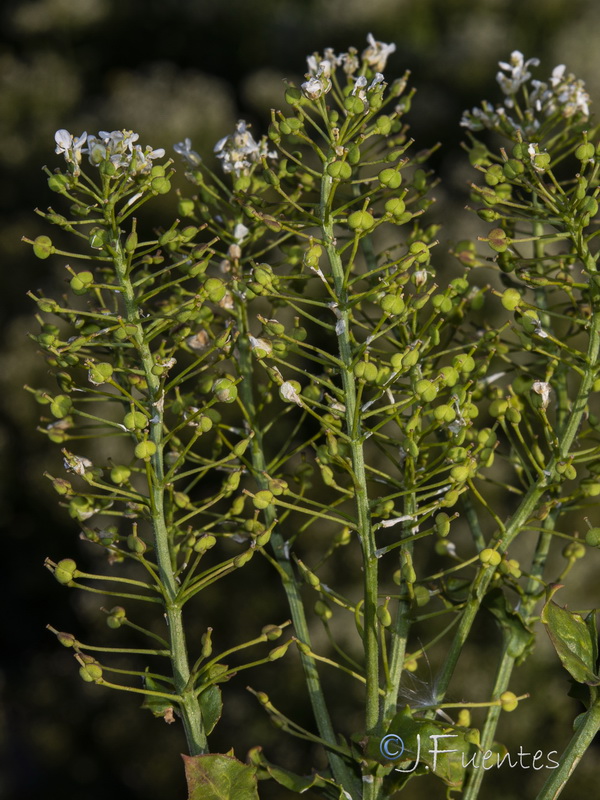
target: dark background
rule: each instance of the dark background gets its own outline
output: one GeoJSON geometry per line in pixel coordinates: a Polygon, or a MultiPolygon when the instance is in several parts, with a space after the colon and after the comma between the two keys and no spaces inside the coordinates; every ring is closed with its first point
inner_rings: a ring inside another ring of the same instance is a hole
{"type": "MultiPolygon", "coordinates": [[[[78,528],[56,504],[56,496],[41,476],[45,469],[58,471],[59,455],[35,430],[39,409],[22,385],[45,386],[45,369],[26,333],[36,327],[27,289],[59,290],[62,280],[55,265],[35,259],[19,237],[49,232],[33,210],[53,202],[40,166],[57,166],[53,135],[59,127],[76,133],[127,128],[140,132],[140,143],[168,148],[188,135],[203,156],[244,117],[258,135],[266,130],[270,108],[280,103],[284,79],[301,80],[307,54],[332,46],[338,53],[353,45],[363,49],[367,32],[398,46],[385,71],[390,80],[409,68],[418,91],[409,119],[418,148],[444,143],[432,162],[443,181],[435,214],[450,221],[448,237],[472,233],[477,221],[462,212],[471,175],[460,147],[462,110],[497,94],[494,80],[498,61],[517,49],[542,59],[541,79],[559,62],[586,80],[592,99],[600,98],[600,7],[595,0],[206,0],[42,0],[5,2],[0,13],[0,396],[0,492],[2,604],[0,743],[4,762],[0,784],[0,799],[24,800],[42,797],[153,800],[186,796],[178,753],[184,750],[182,732],[138,709],[139,701],[81,683],[71,657],[44,628],[48,622],[83,639],[109,640],[95,602],[63,590],[42,567],[44,557],[60,558],[79,554],[78,528]]],[[[577,704],[564,698],[567,683],[551,653],[534,665],[539,699],[524,723],[507,730],[516,750],[522,739],[547,751],[564,745],[577,704]]],[[[268,727],[241,680],[231,688],[234,700],[214,739],[215,749],[227,750],[234,741],[238,758],[260,737],[269,756],[301,771],[309,764],[304,750],[268,727]]],[[[264,595],[249,599],[232,580],[213,597],[215,625],[253,631],[253,616],[261,620],[273,608],[277,622],[286,614],[265,568],[264,595]]],[[[291,715],[303,716],[305,703],[292,662],[285,685],[277,685],[277,671],[259,673],[252,683],[286,699],[291,715]]],[[[530,774],[506,770],[491,781],[485,798],[534,797],[530,774]]],[[[569,800],[598,784],[591,752],[563,797],[569,800]]],[[[264,797],[287,797],[271,789],[264,797]]]]}

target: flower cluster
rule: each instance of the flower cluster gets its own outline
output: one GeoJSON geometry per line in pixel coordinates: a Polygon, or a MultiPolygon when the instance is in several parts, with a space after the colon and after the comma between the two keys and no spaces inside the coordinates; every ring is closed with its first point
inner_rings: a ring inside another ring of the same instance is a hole
{"type": "Polygon", "coordinates": [[[109,132],[105,131],[100,131],[97,136],[84,132],[79,137],[75,137],[65,129],[60,129],[55,134],[56,150],[57,154],[63,153],[67,162],[72,165],[74,174],[78,176],[83,153],[87,154],[90,164],[97,166],[103,163],[110,162],[116,170],[134,175],[148,173],[152,167],[152,161],[157,158],[162,158],[165,154],[164,148],[153,149],[150,145],[144,149],[136,143],[139,138],[139,134],[126,130],[109,132]]]}
{"type": "Polygon", "coordinates": [[[262,137],[259,142],[255,140],[248,128],[247,123],[243,120],[239,120],[236,125],[235,133],[225,136],[218,141],[214,148],[214,152],[221,163],[225,173],[233,173],[237,177],[248,175],[253,165],[267,158],[276,159],[278,154],[274,151],[269,151],[267,137],[262,137]]]}
{"type": "Polygon", "coordinates": [[[504,104],[495,107],[484,101],[482,105],[464,113],[460,125],[472,131],[479,131],[485,128],[500,130],[508,134],[520,131],[528,138],[539,129],[544,120],[556,114],[565,119],[576,117],[585,121],[589,116],[589,108],[590,98],[586,91],[584,82],[571,74],[565,74],[565,65],[560,65],[554,68],[547,82],[531,79],[530,66],[539,66],[539,60],[535,58],[525,59],[521,51],[512,51],[509,62],[499,62],[500,70],[497,74],[496,79],[505,96],[504,104]],[[522,110],[518,105],[517,94],[523,88],[525,106],[522,110]],[[517,119],[512,118],[506,111],[515,108],[517,111],[517,119]]]}
{"type": "MultiPolygon", "coordinates": [[[[347,52],[336,55],[332,48],[326,48],[322,56],[317,52],[307,57],[308,71],[306,75],[307,81],[303,83],[301,87],[303,92],[308,99],[314,100],[331,90],[331,77],[337,68],[341,66],[346,75],[353,77],[356,82],[354,94],[359,91],[362,100],[367,79],[363,74],[355,79],[354,75],[360,66],[356,48],[350,47],[347,52]]],[[[388,44],[377,41],[370,32],[367,37],[368,47],[361,53],[361,59],[364,66],[375,72],[376,84],[384,80],[382,72],[386,65],[388,57],[396,50],[396,44],[388,44]]]]}

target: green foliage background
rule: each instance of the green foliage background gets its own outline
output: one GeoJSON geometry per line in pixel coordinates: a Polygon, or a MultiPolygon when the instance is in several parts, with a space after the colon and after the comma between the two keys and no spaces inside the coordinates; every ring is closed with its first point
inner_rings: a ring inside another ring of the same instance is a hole
{"type": "MultiPolygon", "coordinates": [[[[55,166],[53,134],[59,127],[78,133],[127,128],[140,132],[140,142],[168,148],[187,136],[204,156],[241,116],[251,122],[256,135],[265,132],[270,108],[281,102],[283,79],[301,80],[307,54],[330,46],[343,51],[351,44],[362,47],[367,33],[398,46],[386,69],[391,78],[410,68],[418,91],[410,117],[418,148],[444,143],[432,164],[443,180],[434,214],[448,224],[444,236],[455,239],[479,233],[476,219],[463,212],[471,173],[459,146],[461,110],[495,94],[497,63],[515,49],[542,59],[542,75],[561,62],[586,82],[592,99],[600,99],[600,5],[594,0],[274,0],[16,0],[4,3],[0,18],[0,262],[2,266],[0,326],[0,518],[2,526],[3,586],[0,741],[5,767],[0,778],[0,798],[26,800],[46,796],[159,800],[186,796],[179,754],[184,748],[183,732],[151,718],[135,698],[116,696],[80,681],[70,655],[43,629],[48,621],[85,639],[107,640],[109,634],[97,612],[98,603],[61,590],[42,567],[44,557],[90,556],[77,540],[78,528],[57,506],[55,493],[41,475],[45,469],[56,469],[58,455],[35,430],[39,410],[21,385],[45,385],[45,367],[26,335],[34,326],[27,288],[58,293],[65,276],[33,257],[20,238],[48,232],[32,210],[52,202],[40,166],[55,166]]],[[[570,722],[580,707],[565,698],[567,683],[556,658],[534,659],[528,673],[518,674],[519,691],[536,690],[527,713],[506,722],[502,739],[515,751],[521,743],[559,751],[570,736],[570,722]]],[[[234,695],[212,745],[226,751],[235,739],[238,758],[261,737],[269,758],[302,771],[311,754],[269,728],[241,680],[227,687],[234,695]]],[[[256,565],[260,574],[252,591],[232,581],[212,597],[201,625],[231,631],[252,629],[255,619],[279,622],[286,614],[281,594],[266,565],[256,565]]],[[[307,710],[300,675],[291,655],[284,683],[277,684],[278,664],[248,679],[256,689],[267,687],[274,700],[280,697],[301,722],[307,710]]],[[[494,774],[484,795],[488,800],[535,796],[533,773],[506,769],[494,774]]],[[[464,686],[477,687],[483,681],[495,634],[480,622],[481,651],[468,651],[462,665],[464,686]]],[[[597,785],[596,753],[590,752],[563,797],[569,800],[597,785]]],[[[285,798],[278,790],[264,790],[264,797],[285,798]]],[[[577,598],[584,604],[587,590],[583,585],[577,598]]],[[[586,568],[597,575],[598,558],[586,568]]],[[[342,697],[335,713],[344,713],[342,697]]]]}

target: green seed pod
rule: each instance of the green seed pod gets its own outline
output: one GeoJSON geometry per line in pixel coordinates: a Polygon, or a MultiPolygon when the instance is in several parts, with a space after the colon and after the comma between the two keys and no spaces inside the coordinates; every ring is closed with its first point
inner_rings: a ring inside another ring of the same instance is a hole
{"type": "Polygon", "coordinates": [[[279,626],[270,624],[263,627],[261,631],[262,635],[266,636],[268,641],[273,641],[279,638],[282,634],[282,628],[279,626]]]}
{"type": "Polygon", "coordinates": [[[366,211],[357,211],[350,214],[348,217],[347,223],[349,228],[358,232],[365,232],[373,228],[375,221],[372,215],[366,211]]]}
{"type": "Polygon", "coordinates": [[[405,369],[409,369],[412,367],[417,365],[420,359],[420,352],[418,348],[415,348],[402,355],[402,367],[405,369]]]}
{"type": "Polygon", "coordinates": [[[471,473],[469,467],[465,465],[457,465],[451,469],[450,474],[451,479],[456,482],[463,483],[469,479],[471,473]]]}
{"type": "Polygon", "coordinates": [[[426,605],[430,601],[431,597],[429,590],[424,586],[419,585],[414,587],[414,595],[415,601],[418,607],[422,607],[426,605]]]}
{"type": "Polygon", "coordinates": [[[147,426],[149,421],[147,416],[143,413],[139,411],[134,411],[126,414],[123,420],[123,424],[129,431],[142,430],[147,426]]]}
{"type": "Polygon", "coordinates": [[[436,514],[435,521],[435,528],[437,535],[443,538],[449,535],[450,529],[450,516],[444,512],[436,514]]]}
{"type": "Polygon", "coordinates": [[[89,289],[94,280],[94,277],[92,273],[88,271],[83,271],[76,274],[70,281],[70,286],[74,294],[79,295],[85,294],[89,289]]]}
{"type": "Polygon", "coordinates": [[[50,405],[50,410],[53,416],[58,419],[62,419],[68,415],[73,409],[73,403],[71,398],[66,395],[56,395],[50,405]]]}
{"type": "Polygon", "coordinates": [[[274,495],[270,490],[261,490],[254,495],[253,500],[253,505],[258,509],[265,509],[273,503],[274,495]]]}
{"type": "Polygon", "coordinates": [[[71,634],[64,632],[57,632],[57,638],[59,643],[66,647],[73,647],[78,643],[75,637],[71,634]]]}
{"type": "Polygon", "coordinates": [[[435,408],[433,414],[434,412],[434,418],[439,422],[446,423],[450,423],[456,419],[456,413],[454,409],[450,406],[445,404],[435,408]]]}
{"type": "Polygon", "coordinates": [[[493,250],[500,253],[505,252],[511,243],[511,241],[507,236],[505,232],[502,228],[496,228],[489,232],[487,241],[493,250]]]}
{"type": "Polygon", "coordinates": [[[359,163],[361,158],[361,154],[359,146],[353,143],[348,150],[347,156],[347,160],[351,165],[355,165],[359,163]]]}
{"type": "Polygon", "coordinates": [[[506,411],[506,418],[511,424],[516,425],[520,424],[522,416],[519,410],[513,407],[509,407],[506,411]]]}
{"type": "Polygon", "coordinates": [[[213,385],[213,391],[219,401],[227,403],[235,402],[238,395],[238,390],[232,379],[227,377],[223,377],[215,381],[213,385]]]}
{"type": "Polygon", "coordinates": [[[457,370],[452,366],[443,366],[438,375],[438,381],[440,385],[450,388],[454,386],[457,382],[459,378],[459,374],[457,370]]]}
{"type": "Polygon", "coordinates": [[[378,606],[376,610],[377,616],[380,623],[382,627],[387,628],[391,626],[392,622],[392,617],[390,612],[387,607],[383,606],[378,606]]]}
{"type": "Polygon", "coordinates": [[[217,540],[215,536],[211,534],[205,534],[197,538],[193,548],[196,553],[203,553],[210,549],[216,545],[217,540]]]}
{"type": "Polygon", "coordinates": [[[417,263],[422,264],[428,263],[430,259],[430,252],[428,247],[426,243],[422,241],[416,241],[411,244],[409,248],[409,253],[415,256],[417,263]]]}
{"type": "Polygon", "coordinates": [[[156,194],[161,195],[169,193],[171,189],[171,184],[168,178],[161,176],[159,176],[152,179],[150,184],[152,191],[156,194]]]}
{"type": "Polygon", "coordinates": [[[503,711],[509,712],[514,711],[517,707],[519,702],[516,695],[510,691],[506,691],[501,694],[499,700],[503,711]]]}
{"type": "Polygon", "coordinates": [[[365,106],[363,102],[359,97],[350,95],[344,99],[344,107],[346,111],[350,114],[355,115],[360,115],[365,113],[365,106]]]}
{"type": "Polygon", "coordinates": [[[251,560],[254,554],[255,550],[253,549],[249,549],[237,556],[233,560],[233,566],[236,568],[240,568],[251,560]]]}
{"type": "Polygon", "coordinates": [[[387,314],[394,316],[402,314],[405,309],[405,303],[402,294],[385,294],[379,303],[381,309],[387,314]]]}
{"type": "Polygon", "coordinates": [[[138,443],[136,447],[134,453],[137,458],[145,460],[149,460],[156,452],[157,448],[154,442],[146,440],[138,443]]]}
{"type": "Polygon", "coordinates": [[[510,288],[505,290],[502,296],[501,301],[504,308],[510,311],[514,311],[520,304],[522,299],[520,294],[515,288],[510,288]]]}
{"type": "Polygon", "coordinates": [[[47,235],[37,236],[33,243],[33,253],[40,259],[46,259],[55,252],[55,249],[50,238],[47,235]]]}
{"type": "Polygon", "coordinates": [[[204,288],[209,298],[212,302],[217,303],[221,301],[225,295],[226,291],[226,287],[223,281],[218,278],[208,278],[204,284],[204,288]]]}
{"type": "Polygon", "coordinates": [[[54,576],[58,582],[64,585],[69,585],[73,579],[77,576],[76,562],[72,559],[63,559],[56,564],[53,572],[54,576]]]}
{"type": "Polygon", "coordinates": [[[102,667],[97,662],[93,661],[81,666],[79,673],[82,679],[87,682],[97,682],[101,680],[103,672],[102,667]]]}
{"type": "Polygon", "coordinates": [[[453,358],[453,365],[455,369],[462,373],[466,373],[467,374],[471,372],[475,369],[475,362],[471,355],[464,354],[459,354],[453,358]]]}
{"type": "Polygon", "coordinates": [[[562,552],[563,557],[571,561],[575,561],[584,557],[586,552],[584,545],[578,541],[574,541],[565,546],[562,552]]]}
{"type": "Polygon", "coordinates": [[[501,563],[502,557],[500,553],[496,550],[491,548],[484,548],[479,554],[479,558],[482,564],[489,566],[496,567],[501,563]]]}
{"type": "Polygon", "coordinates": [[[433,382],[427,379],[421,379],[416,382],[415,386],[415,390],[419,398],[424,402],[432,402],[436,397],[438,393],[438,388],[433,382]]]}
{"type": "Polygon", "coordinates": [[[578,146],[575,151],[575,156],[578,160],[582,161],[588,161],[594,158],[595,154],[595,146],[591,143],[587,142],[578,146]]]}
{"type": "Polygon", "coordinates": [[[142,555],[147,551],[147,546],[143,539],[142,539],[136,534],[130,534],[127,538],[127,545],[130,550],[138,555],[142,555]]]}
{"type": "Polygon", "coordinates": [[[392,168],[386,168],[379,173],[378,177],[381,185],[391,189],[395,189],[399,188],[402,182],[402,178],[400,172],[392,168]]]}
{"type": "Polygon", "coordinates": [[[341,161],[336,161],[328,164],[326,171],[329,176],[337,180],[349,180],[352,176],[352,168],[347,162],[341,161]]]}
{"type": "Polygon", "coordinates": [[[441,313],[446,315],[452,311],[453,305],[452,300],[448,297],[441,294],[437,294],[432,296],[431,300],[433,307],[441,313]]]}
{"type": "Polygon", "coordinates": [[[400,198],[396,197],[388,199],[384,206],[386,212],[397,218],[401,217],[406,212],[406,206],[404,200],[400,198]]]}
{"type": "Polygon", "coordinates": [[[331,619],[333,615],[333,613],[331,609],[327,603],[321,600],[317,600],[314,607],[314,610],[317,616],[319,616],[323,621],[327,621],[331,619]]]}
{"type": "Polygon", "coordinates": [[[503,165],[502,170],[504,177],[508,180],[513,180],[523,173],[525,168],[522,162],[516,159],[510,159],[503,165]]]}
{"type": "Polygon", "coordinates": [[[121,485],[127,482],[131,475],[131,471],[128,467],[121,465],[115,465],[111,470],[110,475],[111,481],[117,485],[121,485]]]}
{"type": "Polygon", "coordinates": [[[116,629],[121,627],[126,620],[126,613],[124,608],[120,606],[117,606],[112,608],[106,620],[107,626],[112,629],[116,629]]]}
{"type": "Polygon", "coordinates": [[[600,528],[596,527],[592,527],[586,532],[585,539],[586,544],[591,547],[600,548],[600,528]]]}

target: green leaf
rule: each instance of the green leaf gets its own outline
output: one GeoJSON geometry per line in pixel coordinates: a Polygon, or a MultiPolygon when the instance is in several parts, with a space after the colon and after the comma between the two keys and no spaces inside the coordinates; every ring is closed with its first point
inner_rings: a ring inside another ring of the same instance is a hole
{"type": "Polygon", "coordinates": [[[347,800],[347,795],[337,783],[329,777],[316,773],[309,776],[301,776],[269,762],[263,754],[261,747],[254,747],[248,754],[248,760],[264,772],[258,774],[258,780],[271,778],[281,785],[290,790],[300,794],[312,788],[320,788],[320,796],[334,800],[347,800]]]}
{"type": "MultiPolygon", "coordinates": [[[[159,697],[152,695],[146,695],[141,707],[150,710],[155,717],[164,717],[169,711],[169,709],[173,710],[173,703],[167,698],[159,697]]],[[[145,674],[144,679],[144,687],[150,690],[155,691],[168,692],[169,688],[145,674]]]]}
{"type": "Polygon", "coordinates": [[[552,601],[552,597],[561,586],[556,584],[549,592],[547,600],[541,614],[541,621],[545,626],[552,642],[564,667],[578,683],[583,683],[593,686],[600,685],[600,678],[595,674],[597,647],[597,635],[594,622],[593,633],[591,626],[578,614],[571,612],[552,601]]]}
{"type": "Polygon", "coordinates": [[[484,607],[495,617],[507,640],[507,654],[516,659],[516,664],[520,665],[531,653],[535,644],[535,634],[528,628],[523,619],[517,612],[513,610],[501,589],[494,589],[487,594],[484,601],[484,607]]]}
{"type": "Polygon", "coordinates": [[[219,720],[222,712],[222,703],[221,690],[215,685],[211,685],[200,694],[199,698],[203,722],[204,724],[206,735],[210,734],[219,720]]]}
{"type": "Polygon", "coordinates": [[[256,767],[244,764],[233,757],[220,754],[208,754],[193,756],[183,756],[189,795],[187,800],[259,800],[256,777],[256,767]]]}
{"type": "MultiPolygon", "coordinates": [[[[470,730],[456,726],[444,725],[433,720],[416,718],[412,717],[410,710],[407,706],[393,718],[387,734],[395,734],[401,738],[406,756],[393,765],[397,768],[410,771],[410,763],[418,761],[421,766],[425,765],[449,786],[458,789],[462,787],[465,771],[464,767],[474,747],[470,730]]],[[[381,753],[378,758],[381,762],[381,753]]]]}

